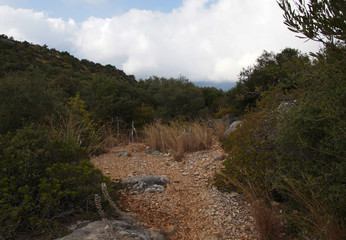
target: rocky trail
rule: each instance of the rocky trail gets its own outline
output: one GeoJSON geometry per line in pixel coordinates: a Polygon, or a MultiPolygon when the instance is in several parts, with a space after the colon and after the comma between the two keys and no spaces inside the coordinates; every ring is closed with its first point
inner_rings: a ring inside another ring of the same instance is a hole
{"type": "Polygon", "coordinates": [[[131,191],[124,191],[121,195],[122,208],[132,214],[138,222],[137,224],[150,228],[155,228],[163,230],[166,239],[175,240],[189,240],[256,239],[256,232],[249,205],[238,193],[222,193],[209,183],[214,174],[221,166],[225,154],[218,141],[208,150],[191,153],[186,153],[180,162],[174,161],[173,157],[168,154],[152,151],[145,144],[135,143],[113,148],[109,153],[93,158],[92,161],[96,167],[102,170],[104,174],[115,180],[144,175],[167,176],[168,184],[156,191],[135,192],[131,191]]]}

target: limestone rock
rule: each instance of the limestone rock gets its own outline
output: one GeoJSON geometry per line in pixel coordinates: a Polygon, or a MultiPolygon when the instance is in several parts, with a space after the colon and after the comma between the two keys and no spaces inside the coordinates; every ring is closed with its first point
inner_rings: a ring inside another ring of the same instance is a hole
{"type": "Polygon", "coordinates": [[[229,134],[235,131],[238,125],[241,125],[241,121],[234,121],[228,128],[224,133],[223,135],[223,139],[225,137],[229,134]]]}
{"type": "Polygon", "coordinates": [[[168,178],[165,176],[156,176],[158,175],[151,176],[143,175],[141,176],[136,176],[124,179],[122,179],[122,184],[123,184],[131,191],[136,193],[147,192],[153,193],[154,192],[162,192],[165,190],[163,186],[167,185],[168,183],[168,178]]]}
{"type": "Polygon", "coordinates": [[[147,229],[143,227],[132,225],[124,221],[112,220],[107,221],[98,221],[90,223],[86,226],[82,228],[76,230],[70,234],[55,240],[113,240],[117,239],[138,240],[166,240],[161,230],[151,228],[147,229]]]}

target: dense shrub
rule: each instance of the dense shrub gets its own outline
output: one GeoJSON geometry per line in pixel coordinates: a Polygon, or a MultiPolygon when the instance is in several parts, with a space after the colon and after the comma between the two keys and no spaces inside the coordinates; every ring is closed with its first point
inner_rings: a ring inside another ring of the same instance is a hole
{"type": "MultiPolygon", "coordinates": [[[[280,115],[276,109],[279,104],[279,94],[274,94],[267,97],[265,101],[261,102],[256,110],[251,111],[244,115],[240,124],[238,125],[236,130],[223,139],[223,147],[230,152],[229,156],[224,162],[224,166],[220,174],[217,174],[215,179],[217,187],[227,190],[237,190],[237,184],[233,183],[248,184],[264,190],[271,184],[272,175],[276,167],[276,162],[273,141],[272,137],[275,131],[275,126],[280,115]],[[272,102],[272,105],[268,105],[267,102],[272,102]],[[228,178],[232,178],[232,181],[228,181],[228,178]]],[[[280,98],[284,98],[283,94],[280,98]]]]}
{"type": "Polygon", "coordinates": [[[154,119],[155,115],[155,112],[153,108],[144,104],[142,104],[142,106],[135,109],[133,114],[133,118],[135,123],[135,126],[140,128],[147,124],[151,123],[154,119]]]}
{"type": "MultiPolygon", "coordinates": [[[[278,171],[285,179],[280,178],[275,182],[283,187],[282,194],[293,195],[292,187],[299,190],[299,194],[307,199],[313,199],[313,203],[303,202],[301,197],[289,197],[289,202],[285,204],[292,209],[296,209],[299,213],[294,216],[293,225],[301,231],[312,224],[305,221],[307,214],[324,216],[324,225],[335,220],[344,227],[346,212],[345,204],[346,200],[345,176],[346,162],[346,140],[345,136],[346,128],[346,99],[345,62],[327,49],[326,52],[322,52],[316,65],[312,77],[301,80],[300,88],[304,90],[295,107],[289,109],[278,126],[278,131],[275,138],[275,145],[277,149],[278,171]],[[317,203],[324,208],[310,206],[317,203]],[[295,183],[288,186],[286,181],[295,183]],[[317,215],[314,211],[319,211],[317,215]]],[[[323,227],[319,223],[318,228],[323,227]]]]}
{"type": "Polygon", "coordinates": [[[87,161],[87,153],[84,149],[79,147],[72,143],[62,141],[47,131],[36,127],[29,127],[19,130],[14,134],[1,137],[0,161],[1,165],[0,174],[0,233],[4,236],[9,238],[14,237],[21,232],[29,232],[33,234],[51,234],[57,229],[59,220],[63,217],[84,213],[95,214],[97,212],[92,199],[95,193],[101,193],[101,183],[104,182],[110,184],[110,180],[102,175],[99,170],[95,170],[92,164],[87,161]]]}
{"type": "Polygon", "coordinates": [[[18,73],[10,73],[0,78],[0,135],[15,130],[33,122],[46,122],[52,114],[61,109],[62,103],[61,98],[58,97],[59,92],[55,89],[54,89],[43,75],[39,75],[18,73]]]}
{"type": "Polygon", "coordinates": [[[262,55],[256,60],[256,64],[245,69],[243,69],[239,76],[239,80],[234,88],[230,89],[226,94],[229,101],[229,105],[244,113],[247,107],[256,107],[256,102],[262,97],[262,93],[268,91],[273,87],[278,85],[283,89],[290,89],[295,88],[295,82],[300,75],[310,67],[311,63],[309,57],[295,49],[290,48],[286,48],[279,53],[268,52],[264,51],[262,55]]]}
{"type": "Polygon", "coordinates": [[[327,48],[318,54],[315,62],[293,82],[293,87],[289,89],[278,85],[276,90],[271,89],[268,94],[262,94],[256,108],[245,115],[241,125],[225,139],[224,144],[230,153],[224,163],[224,167],[215,179],[217,186],[227,190],[238,190],[249,192],[254,196],[258,196],[259,190],[266,192],[259,197],[273,200],[269,193],[274,193],[283,203],[285,216],[291,233],[319,239],[345,239],[346,194],[345,185],[346,153],[345,155],[346,143],[345,135],[346,129],[346,103],[345,60],[339,53],[345,50],[343,46],[336,50],[327,48]]]}
{"type": "Polygon", "coordinates": [[[81,100],[78,92],[76,96],[69,99],[65,112],[59,115],[59,117],[52,121],[51,126],[53,130],[59,137],[62,141],[67,142],[73,142],[77,147],[85,148],[90,155],[100,152],[101,145],[103,140],[102,138],[105,131],[104,125],[100,126],[92,119],[90,113],[86,110],[85,103],[82,99],[81,100]]]}

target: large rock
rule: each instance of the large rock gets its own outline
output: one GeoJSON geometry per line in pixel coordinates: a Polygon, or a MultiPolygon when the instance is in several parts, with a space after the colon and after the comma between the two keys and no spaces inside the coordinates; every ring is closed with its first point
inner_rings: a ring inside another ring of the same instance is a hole
{"type": "Polygon", "coordinates": [[[167,185],[169,181],[167,177],[165,176],[158,176],[156,175],[152,176],[142,175],[140,176],[136,176],[128,178],[122,179],[122,184],[126,186],[129,190],[136,193],[149,192],[151,193],[156,192],[162,192],[165,190],[163,186],[167,185]]]}
{"type": "Polygon", "coordinates": [[[228,127],[234,122],[238,120],[238,118],[231,114],[227,114],[224,118],[224,126],[227,128],[228,127]]]}
{"type": "Polygon", "coordinates": [[[227,136],[229,134],[235,131],[239,124],[240,125],[241,125],[241,121],[234,121],[228,128],[224,133],[223,136],[223,138],[227,136]]]}
{"type": "Polygon", "coordinates": [[[146,228],[138,226],[132,225],[125,221],[111,220],[104,220],[90,223],[86,226],[82,228],[76,230],[70,234],[55,240],[119,240],[165,240],[164,234],[161,230],[150,228],[146,228]]]}

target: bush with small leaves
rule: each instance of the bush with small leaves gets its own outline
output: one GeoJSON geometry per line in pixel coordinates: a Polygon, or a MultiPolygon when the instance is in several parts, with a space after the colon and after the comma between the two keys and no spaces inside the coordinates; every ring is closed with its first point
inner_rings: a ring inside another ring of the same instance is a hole
{"type": "MultiPolygon", "coordinates": [[[[56,235],[59,224],[63,217],[81,214],[87,214],[97,216],[97,211],[93,199],[95,193],[101,194],[101,183],[105,182],[110,186],[110,179],[102,175],[101,171],[94,169],[93,165],[87,160],[88,156],[86,150],[70,142],[65,142],[47,130],[32,126],[19,130],[15,133],[0,137],[0,227],[0,234],[8,238],[15,238],[19,233],[24,232],[35,234],[44,234],[51,237],[56,235]]],[[[111,195],[114,196],[115,191],[111,190],[111,195]]]]}

